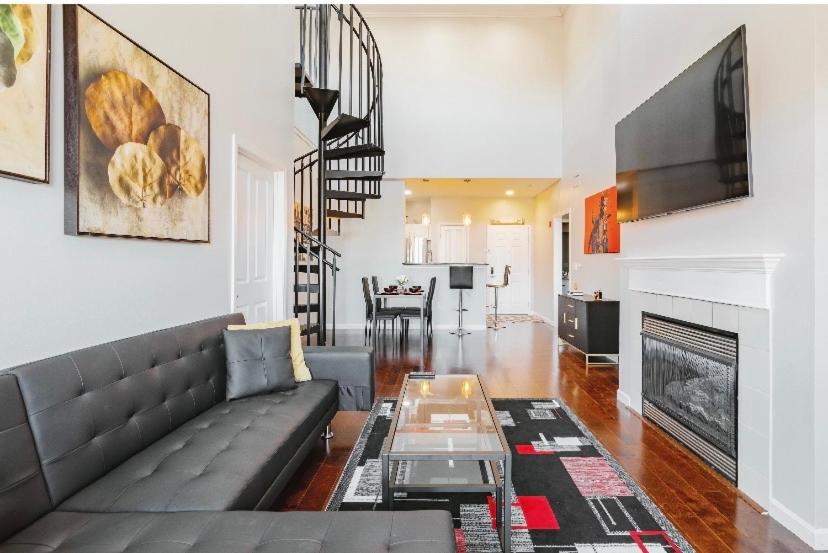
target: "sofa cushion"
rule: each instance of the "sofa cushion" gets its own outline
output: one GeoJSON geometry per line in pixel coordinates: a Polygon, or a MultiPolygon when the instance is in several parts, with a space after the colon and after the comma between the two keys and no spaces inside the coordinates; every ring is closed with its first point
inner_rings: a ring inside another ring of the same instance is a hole
{"type": "Polygon", "coordinates": [[[15,368],[12,372],[17,376],[51,500],[56,505],[184,423],[224,399],[225,371],[222,331],[229,324],[243,323],[243,316],[235,314],[150,333],[80,350],[15,368]]]}
{"type": "Polygon", "coordinates": [[[308,512],[136,513],[126,514],[53,512],[0,546],[0,553],[150,553],[419,553],[455,553],[455,541],[450,513],[443,511],[413,511],[391,513],[369,512],[308,512]]]}
{"type": "Polygon", "coordinates": [[[295,382],[302,382],[311,380],[312,376],[308,368],[305,363],[302,342],[302,335],[301,328],[298,318],[260,323],[253,323],[242,325],[228,325],[227,330],[261,329],[289,327],[291,334],[291,357],[293,368],[295,382]]]}
{"type": "Polygon", "coordinates": [[[0,541],[12,535],[52,509],[52,505],[47,492],[23,403],[15,376],[8,374],[0,374],[0,541]]]}
{"type": "Polygon", "coordinates": [[[227,377],[226,396],[228,400],[232,400],[259,394],[288,390],[296,387],[291,357],[291,331],[289,327],[279,328],[224,331],[225,352],[227,367],[227,377]]]}
{"type": "Polygon", "coordinates": [[[59,510],[102,512],[215,510],[254,509],[301,444],[326,415],[337,408],[337,384],[330,380],[314,380],[299,385],[293,390],[221,403],[187,423],[126,461],[61,504],[59,510]]]}

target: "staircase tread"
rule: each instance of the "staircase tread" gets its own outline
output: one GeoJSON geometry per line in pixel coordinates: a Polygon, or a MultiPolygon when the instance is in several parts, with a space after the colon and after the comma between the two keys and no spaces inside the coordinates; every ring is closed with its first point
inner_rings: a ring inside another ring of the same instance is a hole
{"type": "Polygon", "coordinates": [[[311,106],[313,110],[320,119],[324,118],[326,121],[339,97],[339,90],[318,88],[310,86],[304,89],[304,94],[311,106]]]}
{"type": "Polygon", "coordinates": [[[384,174],[384,171],[358,170],[346,170],[330,169],[325,172],[325,180],[381,180],[384,174]]]}
{"type": "Polygon", "coordinates": [[[356,219],[354,218],[364,219],[364,214],[331,209],[330,208],[326,210],[326,216],[331,218],[348,219],[356,219]]]}
{"type": "Polygon", "coordinates": [[[304,89],[313,86],[312,82],[307,74],[303,72],[301,64],[297,62],[295,65],[295,97],[304,97],[304,89]],[[303,82],[302,76],[304,76],[304,83],[303,82]],[[302,85],[304,84],[304,88],[302,85]]]}
{"type": "Polygon", "coordinates": [[[381,195],[361,192],[341,190],[331,189],[326,189],[326,198],[333,200],[358,200],[377,199],[381,198],[381,195]]]}
{"type": "Polygon", "coordinates": [[[325,151],[325,156],[327,160],[342,159],[349,159],[367,157],[373,157],[384,156],[385,150],[371,143],[367,144],[361,144],[330,149],[325,151]]]}
{"type": "Polygon", "coordinates": [[[301,292],[318,293],[320,288],[318,283],[298,283],[294,285],[294,291],[301,292]]]}
{"type": "Polygon", "coordinates": [[[323,140],[331,140],[343,137],[357,131],[367,128],[369,124],[368,119],[359,118],[346,113],[341,113],[322,130],[321,135],[323,140]]]}

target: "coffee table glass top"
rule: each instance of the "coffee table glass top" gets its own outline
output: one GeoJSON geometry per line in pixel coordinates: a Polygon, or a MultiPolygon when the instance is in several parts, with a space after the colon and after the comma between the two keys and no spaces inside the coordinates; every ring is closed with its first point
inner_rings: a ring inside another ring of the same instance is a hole
{"type": "Polygon", "coordinates": [[[504,452],[489,403],[477,375],[438,375],[429,379],[408,378],[403,394],[390,451],[394,453],[417,453],[446,454],[449,458],[452,452],[504,452]]]}

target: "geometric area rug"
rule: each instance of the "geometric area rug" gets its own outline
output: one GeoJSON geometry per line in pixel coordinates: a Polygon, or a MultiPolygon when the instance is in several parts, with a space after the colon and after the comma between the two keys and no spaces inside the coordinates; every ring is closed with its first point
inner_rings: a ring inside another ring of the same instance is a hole
{"type": "MultiPolygon", "coordinates": [[[[493,399],[493,404],[512,453],[512,550],[517,553],[691,553],[693,549],[650,499],[560,399],[493,399]]],[[[396,398],[378,399],[348,461],[326,509],[332,511],[381,510],[380,451],[389,431],[396,398]]],[[[435,494],[398,492],[395,496],[394,510],[450,510],[454,521],[458,553],[493,553],[501,551],[494,521],[493,499],[489,493],[451,493],[435,494]]],[[[481,479],[492,481],[491,469],[484,463],[480,463],[481,479]]],[[[401,467],[399,479],[406,468],[401,467]]]]}

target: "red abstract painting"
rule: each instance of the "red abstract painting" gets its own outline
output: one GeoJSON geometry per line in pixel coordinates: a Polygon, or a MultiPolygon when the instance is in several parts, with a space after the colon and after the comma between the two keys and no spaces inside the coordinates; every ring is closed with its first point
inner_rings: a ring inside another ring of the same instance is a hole
{"type": "Polygon", "coordinates": [[[611,253],[620,253],[620,226],[617,216],[617,187],[612,187],[585,198],[585,219],[584,254],[611,253]]]}

